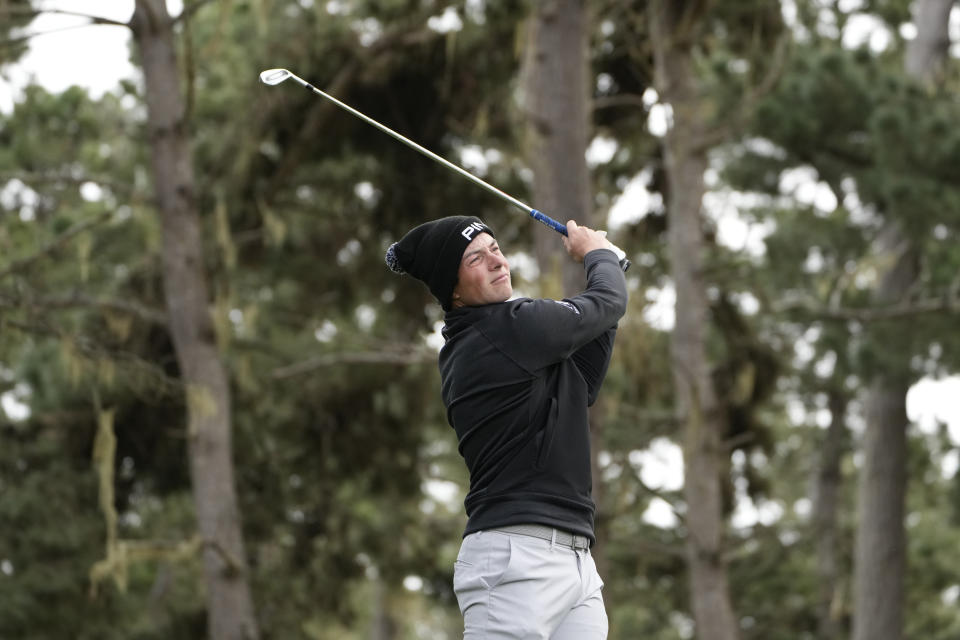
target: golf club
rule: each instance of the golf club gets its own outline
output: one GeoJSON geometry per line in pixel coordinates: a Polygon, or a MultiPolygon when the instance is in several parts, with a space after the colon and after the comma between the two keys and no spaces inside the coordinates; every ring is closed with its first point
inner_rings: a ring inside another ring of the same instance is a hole
{"type": "MultiPolygon", "coordinates": [[[[545,225],[566,236],[567,232],[566,226],[473,175],[464,169],[405,137],[321,90],[286,69],[279,68],[266,70],[260,73],[260,80],[267,85],[278,85],[286,80],[291,79],[357,117],[429,158],[458,173],[481,187],[505,200],[545,225]]],[[[623,257],[620,262],[624,272],[629,268],[630,262],[623,257]]]]}

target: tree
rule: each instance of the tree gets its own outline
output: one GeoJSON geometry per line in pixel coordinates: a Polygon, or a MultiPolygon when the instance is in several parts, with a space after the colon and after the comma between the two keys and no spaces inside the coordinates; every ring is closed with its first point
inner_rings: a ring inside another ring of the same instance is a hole
{"type": "Polygon", "coordinates": [[[676,291],[676,322],[671,339],[671,356],[677,416],[684,429],[685,486],[687,535],[686,544],[691,600],[698,637],[733,640],[739,637],[739,627],[733,611],[725,565],[723,540],[724,522],[720,476],[727,456],[720,404],[712,381],[706,347],[709,313],[704,276],[705,245],[701,217],[701,204],[705,189],[703,179],[708,163],[703,140],[708,124],[704,111],[705,103],[698,89],[693,66],[693,48],[696,24],[707,3],[654,1],[650,3],[651,37],[653,42],[657,90],[662,100],[671,106],[674,119],[665,139],[664,155],[669,184],[668,233],[671,273],[676,291]]]}
{"type": "MultiPolygon", "coordinates": [[[[573,218],[589,227],[593,222],[590,181],[585,155],[591,132],[590,85],[588,46],[591,18],[588,8],[579,0],[553,0],[537,4],[529,19],[529,28],[522,72],[522,96],[527,148],[525,153],[534,175],[532,194],[535,205],[562,223],[573,218]]],[[[582,270],[571,264],[557,248],[556,232],[538,227],[535,231],[536,254],[544,277],[560,281],[563,296],[577,292],[583,283],[582,270]]]]}
{"type": "MultiPolygon", "coordinates": [[[[928,341],[941,342],[939,312],[952,313],[945,297],[950,285],[940,274],[944,253],[937,237],[953,227],[956,192],[951,183],[955,138],[940,139],[940,119],[955,108],[936,91],[925,91],[904,77],[899,39],[884,53],[835,46],[832,36],[815,28],[823,16],[800,7],[804,26],[817,35],[793,55],[779,84],[758,108],[752,131],[774,147],[745,153],[739,171],[752,165],[753,189],[775,196],[763,209],[776,220],[776,230],[767,237],[766,273],[777,282],[764,296],[779,315],[781,326],[813,348],[809,362],[822,372],[804,378],[797,388],[816,391],[811,407],[832,412],[830,435],[843,405],[841,395],[851,398],[848,414],[855,419],[863,405],[856,401],[859,389],[880,378],[900,381],[898,418],[904,431],[899,452],[885,451],[886,460],[901,458],[911,477],[920,477],[915,438],[908,436],[902,402],[908,384],[918,372],[916,360],[929,350],[928,341]],[[890,228],[899,228],[902,235],[898,251],[913,243],[920,276],[909,292],[894,303],[878,304],[873,291],[880,278],[861,280],[859,273],[886,274],[900,254],[878,251],[878,237],[890,239],[890,228]],[[836,195],[836,208],[797,204],[793,208],[782,205],[784,171],[796,166],[815,173],[817,181],[836,195]]],[[[842,576],[833,587],[833,632],[842,634],[852,613],[842,576]]],[[[843,535],[834,554],[833,575],[844,575],[851,554],[843,535]]],[[[851,528],[844,515],[857,505],[852,495],[840,490],[842,508],[833,532],[851,528]]],[[[883,563],[884,577],[875,576],[868,589],[895,589],[888,573],[897,563],[883,563]]],[[[828,469],[833,452],[826,445],[841,438],[818,436],[822,469],[828,469]]],[[[889,526],[874,523],[873,534],[894,542],[903,522],[889,526]]],[[[895,25],[907,19],[906,4],[889,7],[885,18],[895,25]]],[[[921,615],[911,607],[906,624],[908,636],[916,633],[921,615]]],[[[926,563],[912,542],[903,548],[911,563],[926,563]]],[[[911,518],[922,512],[915,488],[908,495],[911,518]]],[[[888,513],[898,491],[888,486],[882,492],[888,513]]],[[[926,570],[907,573],[908,591],[926,570]]],[[[840,472],[852,475],[852,461],[844,459],[840,472]]],[[[886,411],[874,409],[867,415],[873,430],[875,416],[886,411]]],[[[823,523],[817,502],[813,526],[823,523]]],[[[882,614],[895,627],[896,611],[882,614]]],[[[886,481],[896,481],[895,463],[886,481]]],[[[838,9],[837,24],[844,25],[844,13],[838,9]]],[[[865,461],[862,472],[873,473],[865,461]]],[[[829,497],[829,490],[816,497],[829,497]]]]}
{"type": "MultiPolygon", "coordinates": [[[[908,422],[906,414],[906,397],[910,384],[910,373],[904,368],[880,372],[872,382],[866,402],[866,428],[863,444],[864,461],[860,477],[858,506],[860,511],[856,539],[854,640],[897,639],[902,638],[906,551],[905,504],[907,473],[906,431],[908,422]]],[[[883,271],[873,295],[873,302],[879,306],[897,305],[907,300],[920,276],[921,262],[920,249],[914,239],[903,231],[909,211],[892,211],[877,245],[879,253],[889,265],[883,271]]],[[[907,48],[905,67],[908,75],[929,86],[942,79],[949,46],[949,16],[954,4],[952,0],[919,0],[914,3],[917,35],[907,48]]]]}
{"type": "Polygon", "coordinates": [[[215,640],[255,638],[259,635],[248,581],[249,575],[237,502],[232,455],[232,407],[227,375],[219,352],[208,307],[209,301],[201,227],[195,203],[194,175],[186,113],[181,93],[172,22],[163,0],[138,0],[130,23],[141,52],[146,89],[147,112],[154,184],[163,230],[163,280],[170,330],[187,396],[187,422],[188,448],[198,527],[202,537],[210,637],[215,640]]]}

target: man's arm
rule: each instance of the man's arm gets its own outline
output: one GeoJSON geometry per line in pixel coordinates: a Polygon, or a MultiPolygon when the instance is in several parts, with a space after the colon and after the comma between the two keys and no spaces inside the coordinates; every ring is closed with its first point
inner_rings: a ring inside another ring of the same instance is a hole
{"type": "MultiPolygon", "coordinates": [[[[616,324],[573,353],[572,358],[587,385],[588,395],[588,406],[594,404],[609,366],[616,330],[616,324]]],[[[588,253],[599,248],[614,250],[613,245],[606,240],[605,234],[578,225],[572,220],[567,223],[568,237],[564,239],[564,246],[576,262],[583,262],[588,253]]],[[[626,299],[625,286],[623,292],[626,299]]]]}
{"type": "MultiPolygon", "coordinates": [[[[510,307],[511,322],[507,325],[478,323],[476,328],[526,370],[531,372],[574,355],[578,351],[601,337],[617,323],[626,310],[627,295],[625,278],[617,256],[604,236],[598,232],[568,221],[568,234],[563,243],[573,259],[584,264],[587,278],[587,288],[580,294],[560,301],[547,299],[524,299],[516,301],[510,307]]],[[[599,360],[592,355],[583,361],[584,370],[592,370],[598,387],[605,371],[608,355],[599,360]]]]}
{"type": "MultiPolygon", "coordinates": [[[[546,299],[517,301],[511,308],[512,321],[509,327],[502,327],[486,336],[495,343],[502,345],[515,361],[530,372],[570,357],[602,336],[617,323],[625,311],[627,298],[625,279],[616,255],[610,250],[592,250],[584,260],[587,273],[587,289],[580,294],[560,301],[546,299]]],[[[590,356],[590,366],[602,380],[601,370],[605,370],[605,364],[590,356]]],[[[480,324],[477,329],[485,333],[491,329],[480,324]]]]}
{"type": "Polygon", "coordinates": [[[612,327],[592,341],[578,350],[572,355],[572,359],[587,385],[588,397],[588,406],[592,406],[596,400],[610,363],[617,327],[612,327]]]}

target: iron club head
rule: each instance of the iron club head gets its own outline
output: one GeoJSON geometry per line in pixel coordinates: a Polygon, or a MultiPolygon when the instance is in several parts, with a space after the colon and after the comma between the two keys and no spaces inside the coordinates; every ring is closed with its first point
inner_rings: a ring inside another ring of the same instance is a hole
{"type": "Polygon", "coordinates": [[[289,71],[285,69],[269,69],[261,72],[260,75],[260,81],[268,85],[276,85],[293,76],[293,74],[289,71]]]}

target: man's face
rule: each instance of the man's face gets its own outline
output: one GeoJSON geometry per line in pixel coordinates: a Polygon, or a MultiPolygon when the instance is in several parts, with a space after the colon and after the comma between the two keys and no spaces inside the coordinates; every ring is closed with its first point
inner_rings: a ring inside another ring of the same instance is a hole
{"type": "Polygon", "coordinates": [[[506,301],[512,296],[512,287],[508,262],[501,252],[495,238],[486,233],[481,233],[471,241],[464,252],[458,271],[458,281],[453,293],[453,307],[475,306],[506,301]]]}

